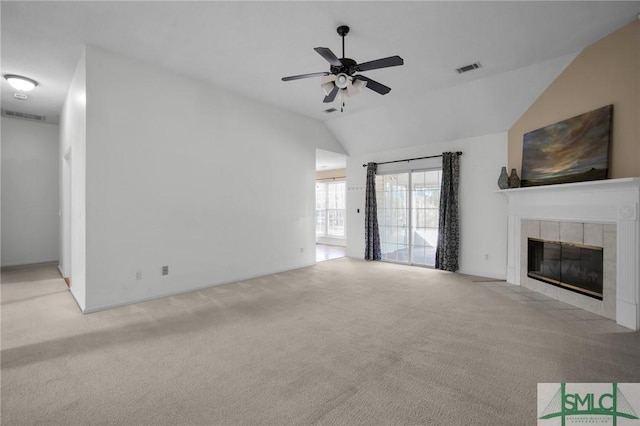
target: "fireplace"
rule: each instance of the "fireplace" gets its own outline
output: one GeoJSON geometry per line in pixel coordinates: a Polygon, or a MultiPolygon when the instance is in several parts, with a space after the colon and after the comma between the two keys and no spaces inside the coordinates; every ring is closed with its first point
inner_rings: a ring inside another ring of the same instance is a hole
{"type": "Polygon", "coordinates": [[[556,286],[600,300],[603,298],[603,248],[588,245],[545,240],[537,238],[528,238],[527,276],[556,286]]]}
{"type": "Polygon", "coordinates": [[[528,287],[547,296],[614,320],[618,323],[633,330],[640,330],[640,269],[638,263],[640,256],[640,177],[510,189],[500,191],[507,199],[507,235],[508,239],[507,256],[507,282],[528,287]],[[528,277],[528,238],[534,238],[603,247],[603,279],[602,300],[528,277]]]}

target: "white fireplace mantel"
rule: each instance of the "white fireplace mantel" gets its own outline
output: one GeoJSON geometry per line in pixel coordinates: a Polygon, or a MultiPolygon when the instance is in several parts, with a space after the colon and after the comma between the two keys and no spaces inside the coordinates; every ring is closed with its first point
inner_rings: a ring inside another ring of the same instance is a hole
{"type": "Polygon", "coordinates": [[[521,220],[543,220],[594,223],[608,223],[616,225],[617,245],[616,278],[616,322],[633,330],[640,330],[640,237],[639,232],[640,178],[627,178],[565,184],[510,189],[499,191],[508,198],[508,240],[507,281],[520,286],[520,258],[527,253],[521,253],[521,220]]]}

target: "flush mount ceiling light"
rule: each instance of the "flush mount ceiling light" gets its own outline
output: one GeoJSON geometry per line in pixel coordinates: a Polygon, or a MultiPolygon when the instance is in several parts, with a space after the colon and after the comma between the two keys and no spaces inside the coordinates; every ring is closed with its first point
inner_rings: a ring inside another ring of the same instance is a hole
{"type": "Polygon", "coordinates": [[[34,89],[38,84],[36,81],[26,77],[10,74],[3,76],[8,82],[11,86],[17,90],[24,91],[30,91],[34,89]]]}

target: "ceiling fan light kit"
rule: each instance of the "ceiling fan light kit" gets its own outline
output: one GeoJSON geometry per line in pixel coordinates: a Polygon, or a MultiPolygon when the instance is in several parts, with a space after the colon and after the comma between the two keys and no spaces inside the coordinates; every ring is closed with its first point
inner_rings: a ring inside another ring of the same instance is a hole
{"type": "Polygon", "coordinates": [[[340,89],[346,89],[349,82],[348,76],[344,73],[339,73],[341,74],[338,74],[335,81],[335,85],[340,89]]]}
{"type": "Polygon", "coordinates": [[[326,96],[330,94],[335,86],[333,82],[331,81],[326,83],[321,84],[321,87],[326,96]]]}
{"type": "Polygon", "coordinates": [[[345,104],[344,100],[359,93],[366,87],[382,95],[389,93],[391,88],[358,73],[364,71],[403,65],[405,61],[398,55],[371,61],[359,64],[353,59],[345,57],[345,37],[349,32],[349,26],[338,26],[337,31],[342,38],[342,58],[338,58],[328,47],[317,47],[313,49],[324,58],[330,64],[330,72],[321,72],[283,77],[282,81],[288,81],[321,76],[322,80],[320,86],[325,95],[323,102],[328,103],[333,102],[340,93],[341,108],[342,112],[345,104]]]}
{"type": "Polygon", "coordinates": [[[366,81],[358,79],[355,79],[352,84],[356,89],[360,90],[366,87],[367,83],[366,81]]]}
{"type": "Polygon", "coordinates": [[[353,84],[349,84],[346,88],[346,93],[348,98],[349,98],[356,95],[360,93],[360,90],[353,84]]]}

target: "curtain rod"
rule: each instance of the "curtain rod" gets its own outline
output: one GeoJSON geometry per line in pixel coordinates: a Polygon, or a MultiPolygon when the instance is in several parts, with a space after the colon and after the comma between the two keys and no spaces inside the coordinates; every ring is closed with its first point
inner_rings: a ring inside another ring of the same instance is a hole
{"type": "Polygon", "coordinates": [[[319,178],[317,178],[316,181],[327,180],[331,180],[335,181],[337,179],[342,179],[342,180],[346,179],[346,176],[339,176],[335,177],[319,178]]]}
{"type": "MultiPolygon", "coordinates": [[[[401,162],[407,162],[416,160],[425,159],[435,158],[442,157],[442,155],[435,155],[431,156],[421,157],[401,160],[390,161],[377,163],[375,163],[379,165],[381,164],[385,164],[401,162]]],[[[455,153],[458,155],[462,155],[462,152],[459,151],[455,153]]],[[[363,167],[367,167],[367,164],[363,164],[363,167]]]]}

